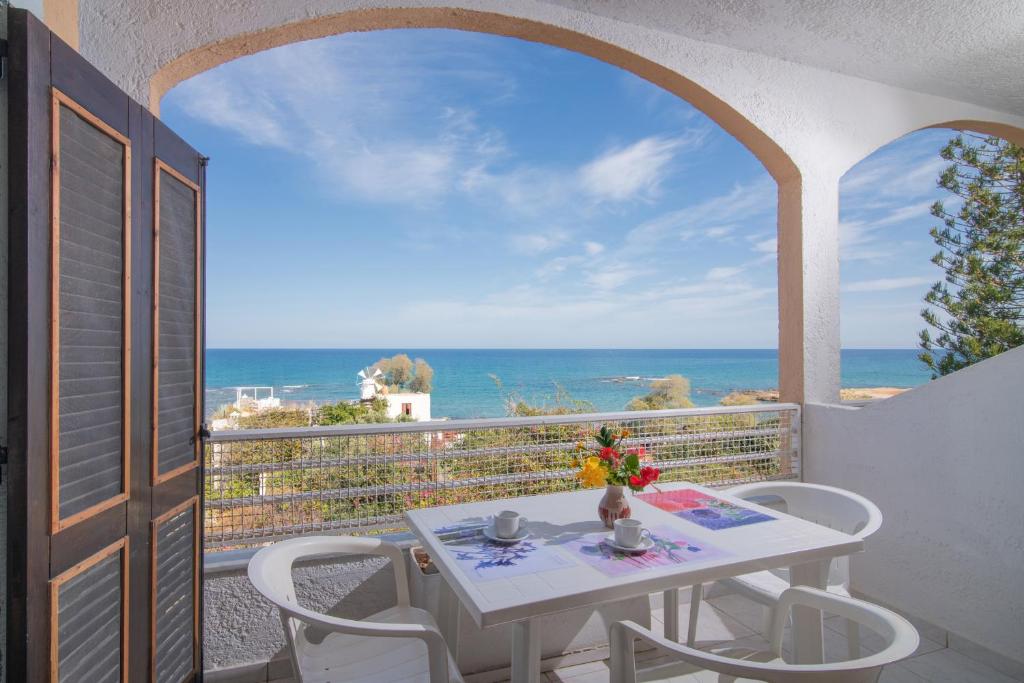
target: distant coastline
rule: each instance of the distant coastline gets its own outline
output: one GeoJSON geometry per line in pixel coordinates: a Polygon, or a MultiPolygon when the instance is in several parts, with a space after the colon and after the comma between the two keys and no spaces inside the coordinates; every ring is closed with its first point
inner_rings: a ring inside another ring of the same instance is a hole
{"type": "MultiPolygon", "coordinates": [[[[435,371],[431,413],[436,417],[464,418],[493,417],[505,415],[505,399],[511,392],[534,404],[552,403],[559,392],[592,404],[597,411],[621,411],[632,398],[647,392],[652,381],[676,373],[690,379],[692,401],[699,407],[716,405],[732,392],[750,392],[754,400],[767,400],[778,386],[777,352],[773,349],[435,349],[210,349],[206,353],[206,414],[234,400],[236,386],[266,386],[275,388],[275,395],[292,405],[319,405],[358,398],[355,373],[380,358],[402,352],[427,360],[435,371]]],[[[884,397],[927,382],[931,377],[913,349],[848,349],[842,351],[841,382],[851,400],[860,400],[877,395],[884,397]]]]}
{"type": "MultiPolygon", "coordinates": [[[[909,390],[909,387],[858,387],[854,388],[841,388],[839,397],[844,401],[858,401],[875,400],[889,398],[909,390]]],[[[753,389],[735,391],[732,395],[740,395],[760,403],[779,402],[779,393],[778,389],[761,390],[753,389]]]]}

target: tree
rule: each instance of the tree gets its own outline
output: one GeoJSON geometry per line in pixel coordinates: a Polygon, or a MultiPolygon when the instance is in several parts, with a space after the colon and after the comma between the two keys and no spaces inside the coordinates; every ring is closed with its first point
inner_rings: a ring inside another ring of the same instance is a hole
{"type": "Polygon", "coordinates": [[[430,393],[434,372],[430,365],[423,359],[417,358],[415,362],[415,373],[412,379],[409,383],[409,389],[414,392],[425,393],[430,393]]]}
{"type": "Polygon", "coordinates": [[[942,158],[953,163],[940,174],[937,185],[954,194],[961,208],[947,210],[942,201],[936,201],[931,214],[942,221],[942,227],[932,227],[930,234],[940,249],[931,260],[945,271],[944,280],[934,284],[925,296],[925,302],[936,309],[926,307],[921,314],[926,323],[939,333],[934,339],[927,328],[920,333],[920,359],[931,369],[933,378],[950,373],[1024,343],[1024,148],[996,137],[960,134],[951,139],[941,152],[942,158]]]}
{"type": "Polygon", "coordinates": [[[430,365],[423,359],[417,358],[414,364],[407,354],[396,354],[395,356],[378,360],[372,367],[379,369],[384,373],[384,380],[389,390],[395,392],[408,391],[424,393],[430,393],[434,372],[430,365]]]}
{"type": "Polygon", "coordinates": [[[408,382],[412,379],[413,373],[413,363],[407,354],[397,354],[390,358],[382,358],[374,364],[374,367],[380,369],[385,374],[385,381],[388,386],[398,389],[404,388],[408,382]]]}
{"type": "Polygon", "coordinates": [[[627,405],[626,409],[632,411],[669,409],[676,408],[691,408],[695,406],[690,399],[690,383],[684,376],[673,374],[652,383],[650,392],[646,395],[633,398],[627,405]]]}
{"type": "Polygon", "coordinates": [[[387,403],[385,399],[378,397],[367,403],[358,403],[340,402],[336,404],[325,404],[318,409],[316,418],[319,425],[380,423],[391,422],[387,415],[387,403]]]}

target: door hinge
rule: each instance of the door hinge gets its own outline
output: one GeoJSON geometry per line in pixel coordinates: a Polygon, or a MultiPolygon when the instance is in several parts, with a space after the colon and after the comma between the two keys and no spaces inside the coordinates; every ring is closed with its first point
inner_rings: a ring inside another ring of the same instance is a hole
{"type": "Polygon", "coordinates": [[[196,434],[191,437],[189,441],[190,445],[195,445],[197,438],[201,439],[205,439],[210,438],[211,435],[207,425],[204,423],[200,425],[200,426],[196,434]]]}

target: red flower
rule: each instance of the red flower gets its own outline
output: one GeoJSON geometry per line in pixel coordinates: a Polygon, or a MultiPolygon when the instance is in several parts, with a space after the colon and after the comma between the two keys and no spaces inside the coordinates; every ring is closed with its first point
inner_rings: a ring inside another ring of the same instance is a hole
{"type": "Polygon", "coordinates": [[[640,478],[645,486],[656,481],[660,475],[660,471],[656,468],[652,466],[645,466],[640,469],[640,478]]]}
{"type": "Polygon", "coordinates": [[[645,447],[636,447],[627,449],[626,453],[632,455],[636,455],[643,458],[646,454],[645,447]]]}
{"type": "Polygon", "coordinates": [[[617,458],[618,454],[613,448],[609,447],[602,447],[599,453],[599,457],[604,460],[613,460],[617,458]]]}
{"type": "Polygon", "coordinates": [[[645,485],[645,482],[639,476],[635,475],[630,475],[629,480],[630,486],[639,488],[645,485]]]}

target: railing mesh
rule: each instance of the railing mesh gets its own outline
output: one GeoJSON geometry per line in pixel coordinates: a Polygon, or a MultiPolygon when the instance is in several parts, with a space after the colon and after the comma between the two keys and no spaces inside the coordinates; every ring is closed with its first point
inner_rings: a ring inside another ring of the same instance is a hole
{"type": "Polygon", "coordinates": [[[716,486],[761,480],[799,478],[799,407],[792,404],[772,404],[763,406],[540,417],[214,432],[205,448],[205,543],[207,548],[248,546],[309,532],[380,533],[404,530],[403,513],[408,509],[565,491],[579,488],[573,463],[580,457],[577,443],[592,445],[591,435],[602,425],[630,431],[626,445],[643,449],[646,459],[662,471],[661,481],[687,481],[716,486]]]}

